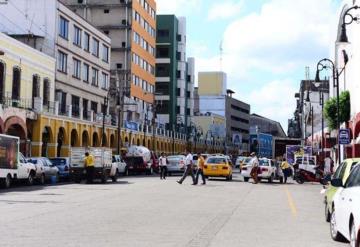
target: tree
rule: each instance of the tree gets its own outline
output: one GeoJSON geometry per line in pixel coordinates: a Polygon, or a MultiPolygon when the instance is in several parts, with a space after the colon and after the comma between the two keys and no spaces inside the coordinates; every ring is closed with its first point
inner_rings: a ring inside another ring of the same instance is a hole
{"type": "MultiPolygon", "coordinates": [[[[325,104],[324,108],[324,112],[325,118],[330,129],[333,130],[337,128],[337,102],[336,98],[330,98],[325,104]]],[[[349,91],[345,91],[340,94],[339,99],[339,119],[340,123],[347,122],[350,120],[350,95],[349,91]]]]}

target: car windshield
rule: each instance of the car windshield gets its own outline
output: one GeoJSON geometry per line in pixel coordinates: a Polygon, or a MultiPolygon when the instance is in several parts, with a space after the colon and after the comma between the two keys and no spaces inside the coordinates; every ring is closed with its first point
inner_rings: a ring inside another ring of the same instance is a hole
{"type": "Polygon", "coordinates": [[[224,158],[210,157],[212,158],[208,158],[207,161],[208,164],[221,164],[226,163],[226,160],[224,158]]]}
{"type": "Polygon", "coordinates": [[[52,163],[53,164],[57,166],[60,165],[66,165],[66,159],[60,158],[53,158],[55,159],[50,159],[50,160],[52,163]]]}
{"type": "Polygon", "coordinates": [[[168,156],[167,159],[170,160],[178,160],[176,161],[183,159],[183,156],[168,156]]]}
{"type": "Polygon", "coordinates": [[[269,166],[269,164],[268,160],[264,159],[260,159],[259,161],[259,165],[262,166],[269,166]]]}
{"type": "Polygon", "coordinates": [[[33,164],[37,164],[37,160],[35,159],[30,159],[27,161],[33,164]]]}

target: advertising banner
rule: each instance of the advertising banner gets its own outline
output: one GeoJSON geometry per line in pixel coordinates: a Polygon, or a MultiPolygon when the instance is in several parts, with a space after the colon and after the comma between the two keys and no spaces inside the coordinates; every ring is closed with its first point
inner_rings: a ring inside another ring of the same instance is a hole
{"type": "Polygon", "coordinates": [[[139,127],[138,123],[134,122],[126,121],[125,124],[125,128],[130,130],[137,131],[138,131],[138,127],[139,127]]]}
{"type": "Polygon", "coordinates": [[[232,141],[233,139],[233,144],[240,147],[240,146],[242,143],[242,135],[240,134],[235,134],[237,133],[233,134],[233,137],[232,141]]]}
{"type": "Polygon", "coordinates": [[[0,136],[0,169],[17,169],[18,158],[18,154],[19,142],[17,138],[13,138],[1,135],[0,136]]]}
{"type": "Polygon", "coordinates": [[[290,145],[286,146],[286,157],[287,161],[291,164],[294,164],[296,155],[297,156],[312,156],[312,147],[310,146],[291,145],[290,145]]]}

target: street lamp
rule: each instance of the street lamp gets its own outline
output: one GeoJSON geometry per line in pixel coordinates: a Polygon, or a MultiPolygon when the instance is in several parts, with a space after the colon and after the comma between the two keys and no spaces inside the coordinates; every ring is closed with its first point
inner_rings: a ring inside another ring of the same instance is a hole
{"type": "Polygon", "coordinates": [[[356,5],[350,8],[344,13],[342,21],[341,32],[340,37],[338,42],[341,43],[349,43],[346,31],[346,26],[352,24],[354,21],[357,22],[360,20],[359,17],[355,16],[355,17],[350,13],[352,10],[356,10],[360,8],[360,7],[356,5]],[[349,17],[348,20],[347,22],[347,17],[349,17]]]}
{"type": "Polygon", "coordinates": [[[147,104],[146,111],[144,110],[145,117],[144,121],[143,130],[144,139],[143,137],[143,145],[145,148],[146,144],[146,135],[147,127],[148,117],[148,113],[150,109],[150,106],[148,105],[147,104]]]}
{"type": "Polygon", "coordinates": [[[107,111],[109,98],[108,99],[110,91],[109,89],[107,96],[104,97],[104,105],[102,110],[103,110],[102,114],[103,114],[102,133],[102,147],[105,147],[106,146],[105,135],[105,119],[107,111]]]}

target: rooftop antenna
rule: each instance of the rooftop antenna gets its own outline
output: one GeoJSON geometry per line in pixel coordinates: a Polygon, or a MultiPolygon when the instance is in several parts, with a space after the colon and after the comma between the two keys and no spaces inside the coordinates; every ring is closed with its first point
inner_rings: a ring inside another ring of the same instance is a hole
{"type": "Polygon", "coordinates": [[[220,54],[220,71],[223,71],[222,62],[223,64],[223,40],[221,40],[219,48],[220,54]]]}

